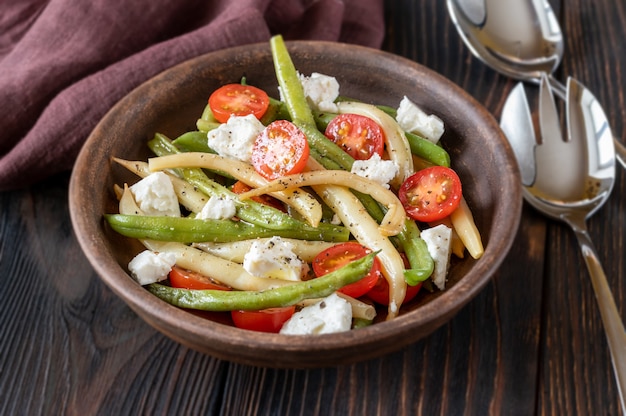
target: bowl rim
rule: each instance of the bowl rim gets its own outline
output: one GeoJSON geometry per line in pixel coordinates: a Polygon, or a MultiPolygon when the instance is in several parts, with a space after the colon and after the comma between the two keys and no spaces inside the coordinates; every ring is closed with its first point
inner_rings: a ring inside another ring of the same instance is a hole
{"type": "Polygon", "coordinates": [[[276,334],[258,333],[235,328],[192,315],[159,299],[137,284],[114,258],[102,250],[104,235],[91,232],[103,228],[102,219],[98,225],[89,222],[90,217],[80,198],[85,192],[100,185],[76,174],[76,167],[90,163],[86,158],[90,148],[100,144],[96,142],[109,122],[119,116],[135,97],[141,96],[151,84],[165,83],[191,66],[209,65],[213,61],[218,61],[239,53],[269,49],[269,43],[249,44],[207,53],[178,64],[160,73],[138,86],[113,106],[99,122],[87,139],[78,156],[71,176],[69,190],[69,206],[72,225],[78,242],[91,265],[107,286],[150,325],[183,344],[222,359],[255,365],[278,367],[319,367],[319,353],[327,353],[329,365],[372,358],[395,350],[420,338],[411,336],[411,329],[431,325],[430,333],[447,321],[472,299],[488,282],[501,264],[511,247],[521,218],[522,196],[517,163],[505,137],[493,115],[467,92],[443,76],[409,59],[384,51],[356,45],[322,41],[287,41],[287,46],[292,54],[304,53],[316,48],[342,53],[365,55],[396,64],[424,77],[428,77],[430,82],[443,86],[448,93],[457,96],[467,116],[480,118],[492,134],[498,136],[507,165],[503,184],[512,197],[503,201],[510,216],[506,231],[493,229],[483,257],[475,263],[470,272],[436,298],[418,307],[420,313],[409,312],[393,319],[354,331],[336,334],[308,336],[292,336],[276,334]],[[276,356],[276,362],[266,363],[258,359],[262,351],[255,352],[260,344],[266,352],[285,352],[284,358],[276,356]],[[210,331],[215,335],[210,346],[198,345],[194,339],[204,337],[210,331]],[[386,339],[407,335],[402,345],[385,345],[386,339]],[[426,318],[443,311],[438,320],[427,321],[426,318]],[[354,357],[353,350],[362,347],[362,356],[354,357]],[[179,334],[174,334],[175,329],[189,335],[181,339],[179,334]],[[305,358],[307,354],[317,356],[312,363],[305,358]],[[250,338],[254,338],[255,348],[249,349],[250,338]],[[233,356],[233,348],[238,348],[237,356],[233,356]]]}

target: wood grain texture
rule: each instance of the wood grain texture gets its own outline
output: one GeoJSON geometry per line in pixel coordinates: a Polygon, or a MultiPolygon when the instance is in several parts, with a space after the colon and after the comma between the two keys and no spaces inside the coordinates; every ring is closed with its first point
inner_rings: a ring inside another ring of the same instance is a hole
{"type": "Polygon", "coordinates": [[[0,277],[0,384],[0,414],[81,414],[157,414],[186,412],[190,414],[215,412],[221,403],[220,394],[226,364],[207,356],[193,352],[164,337],[145,324],[99,280],[82,254],[72,233],[67,204],[67,175],[63,175],[30,189],[0,194],[0,277]]]}
{"type": "MultiPolygon", "coordinates": [[[[545,310],[541,358],[543,363],[540,378],[538,407],[543,414],[568,413],[616,415],[620,413],[616,387],[611,369],[611,362],[596,301],[584,263],[579,253],[573,232],[562,226],[551,223],[548,238],[551,255],[547,258],[545,310]],[[606,386],[601,391],[595,388],[599,385],[606,386]]],[[[626,32],[625,28],[626,10],[623,2],[601,4],[582,1],[563,1],[560,7],[560,19],[566,41],[564,59],[557,75],[564,82],[568,76],[574,76],[589,88],[603,105],[615,136],[625,143],[624,125],[625,105],[624,95],[626,44],[626,32]]],[[[610,200],[588,223],[590,237],[595,243],[622,318],[626,317],[626,296],[624,265],[626,226],[625,213],[626,193],[625,170],[618,168],[617,182],[610,200]]]]}
{"type": "MultiPolygon", "coordinates": [[[[621,415],[607,346],[588,276],[573,234],[561,224],[546,220],[526,205],[513,248],[493,281],[449,323],[427,338],[393,354],[359,364],[312,370],[274,370],[231,364],[195,352],[169,340],[145,324],[98,279],[81,252],[72,233],[67,206],[67,175],[61,175],[28,189],[0,194],[0,415],[103,414],[348,415],[571,415],[621,415]]],[[[592,90],[603,105],[617,137],[625,143],[624,124],[626,117],[626,3],[609,1],[552,0],[566,35],[565,59],[556,76],[574,75],[592,90]]],[[[387,34],[384,48],[425,65],[458,83],[498,117],[506,94],[516,84],[485,67],[465,49],[450,22],[442,0],[394,0],[386,2],[387,34]]],[[[623,318],[626,314],[626,173],[620,169],[612,199],[587,223],[623,318]]]]}

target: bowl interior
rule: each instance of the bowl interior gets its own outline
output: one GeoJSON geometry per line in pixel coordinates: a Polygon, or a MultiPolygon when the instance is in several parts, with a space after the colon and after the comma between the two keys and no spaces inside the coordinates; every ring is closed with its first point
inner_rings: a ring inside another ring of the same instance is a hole
{"type": "Polygon", "coordinates": [[[370,358],[398,349],[427,335],[448,320],[485,285],[508,251],[519,222],[522,201],[517,168],[512,153],[495,120],[483,107],[450,81],[415,63],[394,55],[363,47],[333,43],[300,41],[287,43],[296,67],[303,75],[318,72],[335,76],[340,83],[342,95],[366,102],[396,107],[405,95],[424,109],[441,117],[447,128],[441,142],[451,155],[452,165],[463,181],[463,191],[483,239],[485,254],[477,261],[468,256],[452,263],[446,291],[432,293],[422,290],[416,299],[404,306],[398,318],[355,331],[340,334],[320,336],[312,343],[310,337],[293,337],[240,330],[225,323],[220,315],[208,320],[166,304],[143,289],[128,275],[126,266],[132,257],[143,248],[138,242],[121,236],[104,226],[103,213],[117,213],[117,203],[113,190],[113,184],[134,183],[137,179],[109,160],[114,157],[144,161],[150,155],[145,143],[158,131],[172,138],[193,129],[211,91],[226,83],[239,82],[244,75],[248,82],[279,98],[269,44],[248,45],[204,55],[167,70],[139,87],[116,105],[103,119],[89,137],[76,162],[70,186],[70,209],[76,235],[87,257],[104,282],[147,322],[168,336],[194,349],[225,359],[248,364],[277,367],[311,367],[332,365],[370,358]]]}

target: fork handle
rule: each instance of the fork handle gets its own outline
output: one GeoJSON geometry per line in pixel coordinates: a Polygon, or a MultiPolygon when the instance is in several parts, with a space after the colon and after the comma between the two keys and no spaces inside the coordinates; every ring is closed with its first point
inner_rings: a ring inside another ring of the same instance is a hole
{"type": "Polygon", "coordinates": [[[624,396],[626,393],[626,331],[609,286],[606,277],[588,233],[583,223],[573,227],[575,233],[577,237],[584,259],[588,269],[606,334],[612,361],[613,368],[616,379],[620,401],[622,409],[622,413],[626,415],[626,405],[624,396]]]}

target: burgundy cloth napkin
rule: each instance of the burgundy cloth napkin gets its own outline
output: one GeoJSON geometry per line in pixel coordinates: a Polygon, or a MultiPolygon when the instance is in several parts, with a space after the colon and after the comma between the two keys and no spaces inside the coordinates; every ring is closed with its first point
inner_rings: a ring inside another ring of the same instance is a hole
{"type": "Polygon", "coordinates": [[[0,2],[0,182],[0,191],[24,187],[53,174],[70,170],[82,145],[95,125],[114,104],[135,87],[160,72],[180,62],[211,51],[243,44],[266,41],[274,34],[282,34],[285,39],[312,39],[338,41],[380,48],[384,35],[383,0],[91,0],[22,0],[0,2]]]}

